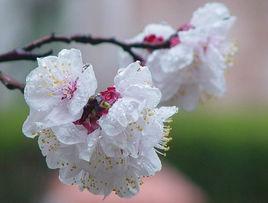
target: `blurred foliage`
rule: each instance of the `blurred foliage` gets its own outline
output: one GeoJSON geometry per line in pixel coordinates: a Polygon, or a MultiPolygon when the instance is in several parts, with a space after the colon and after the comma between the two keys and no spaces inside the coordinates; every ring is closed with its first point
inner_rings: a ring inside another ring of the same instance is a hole
{"type": "MultiPolygon", "coordinates": [[[[11,203],[20,203],[39,202],[37,201],[42,189],[46,187],[47,172],[48,172],[45,161],[40,152],[36,143],[32,140],[23,136],[21,130],[24,119],[25,120],[28,111],[25,106],[19,109],[15,103],[10,105],[15,108],[0,110],[0,140],[1,138],[0,147],[0,202],[11,203]]],[[[18,101],[22,102],[22,98],[18,97],[18,101]]]]}
{"type": "MultiPolygon", "coordinates": [[[[251,203],[256,202],[260,203],[268,201],[267,189],[268,187],[268,175],[267,171],[268,163],[268,127],[267,123],[268,119],[268,109],[264,110],[249,109],[244,111],[232,110],[217,112],[200,108],[198,111],[190,113],[188,112],[180,113],[174,118],[172,134],[171,149],[168,153],[167,158],[162,158],[162,161],[168,159],[170,163],[183,172],[194,182],[203,189],[212,203],[251,203]]],[[[40,153],[36,142],[23,136],[21,130],[21,126],[27,115],[27,111],[26,107],[18,108],[15,104],[13,108],[0,111],[0,136],[1,140],[0,145],[0,202],[38,202],[36,200],[46,185],[47,178],[53,172],[46,167],[44,159],[40,153]]]]}
{"type": "Polygon", "coordinates": [[[263,203],[268,201],[267,189],[268,187],[268,175],[267,171],[268,163],[268,111],[264,109],[254,109],[250,108],[245,110],[235,109],[226,111],[222,110],[221,113],[209,113],[204,109],[191,113],[184,113],[180,114],[175,118],[172,131],[174,140],[173,138],[171,145],[171,149],[168,153],[168,160],[197,184],[200,185],[207,194],[210,202],[223,203],[256,203],[254,202],[263,203]]]}

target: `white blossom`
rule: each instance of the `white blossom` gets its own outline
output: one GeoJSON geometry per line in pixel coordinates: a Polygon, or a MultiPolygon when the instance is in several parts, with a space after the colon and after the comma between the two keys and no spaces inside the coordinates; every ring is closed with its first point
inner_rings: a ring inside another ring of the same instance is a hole
{"type": "Polygon", "coordinates": [[[177,111],[177,107],[162,107],[159,109],[156,107],[160,101],[161,95],[159,89],[154,87],[149,69],[147,67],[143,67],[137,62],[130,64],[126,69],[120,69],[114,81],[115,87],[121,96],[113,105],[109,110],[108,114],[101,117],[99,121],[99,124],[103,132],[102,135],[101,143],[106,154],[110,156],[117,156],[121,154],[128,156],[137,157],[145,151],[157,146],[159,148],[164,150],[167,149],[165,145],[169,138],[166,137],[169,130],[165,128],[164,122],[177,111]],[[163,142],[162,146],[157,144],[163,142]]]}
{"type": "MultiPolygon", "coordinates": [[[[186,110],[192,110],[196,107],[200,100],[213,96],[222,96],[225,91],[225,69],[232,64],[232,60],[233,56],[236,51],[236,47],[232,43],[228,41],[227,35],[235,20],[235,17],[231,16],[228,9],[222,4],[218,3],[208,3],[203,7],[194,12],[191,21],[172,33],[169,33],[169,37],[164,39],[170,40],[170,48],[154,50],[143,50],[144,53],[140,55],[144,60],[151,72],[154,85],[160,89],[162,93],[162,102],[168,102],[179,106],[186,110]]],[[[135,42],[144,42],[145,37],[151,35],[160,37],[165,34],[164,29],[151,29],[151,26],[147,26],[143,32],[137,36],[144,36],[142,37],[135,37],[128,41],[135,42]]],[[[131,60],[131,57],[121,54],[120,61],[120,65],[123,65],[127,60],[131,60]]],[[[135,52],[139,55],[141,52],[140,50],[135,52]]]]}
{"type": "Polygon", "coordinates": [[[38,67],[33,70],[27,77],[25,91],[24,93],[26,101],[30,108],[30,114],[23,126],[23,133],[32,138],[38,130],[67,123],[79,118],[82,114],[83,108],[86,104],[90,96],[94,95],[97,85],[92,66],[83,64],[80,51],[75,49],[66,50],[64,49],[59,53],[58,57],[54,56],[50,56],[38,59],[38,67]]]}
{"type": "Polygon", "coordinates": [[[193,60],[192,64],[184,69],[180,74],[184,81],[181,85],[173,100],[175,100],[177,95],[177,100],[181,106],[188,110],[193,110],[197,104],[199,100],[203,100],[209,97],[218,97],[223,95],[225,91],[225,69],[231,65],[231,61],[236,49],[232,43],[228,41],[227,36],[229,31],[235,20],[235,17],[231,16],[227,8],[223,4],[217,3],[210,3],[199,9],[195,12],[190,23],[194,28],[185,31],[179,32],[180,43],[192,48],[193,60]]]}

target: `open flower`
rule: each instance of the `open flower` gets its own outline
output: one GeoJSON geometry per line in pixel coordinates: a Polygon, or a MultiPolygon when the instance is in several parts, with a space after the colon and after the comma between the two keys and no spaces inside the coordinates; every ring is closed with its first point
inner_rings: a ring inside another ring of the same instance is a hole
{"type": "Polygon", "coordinates": [[[222,96],[225,91],[225,69],[231,65],[231,59],[236,52],[236,48],[232,43],[228,41],[227,36],[230,29],[235,21],[235,17],[231,16],[227,8],[223,4],[217,3],[210,3],[194,12],[194,13],[190,23],[193,28],[188,30],[179,32],[179,37],[183,45],[192,49],[193,59],[192,64],[179,73],[183,81],[180,86],[177,92],[173,97],[173,101],[177,101],[179,105],[188,110],[193,110],[197,105],[199,100],[205,99],[209,97],[215,97],[222,96]]]}
{"type": "Polygon", "coordinates": [[[129,65],[127,68],[119,70],[117,75],[114,80],[115,87],[120,95],[120,97],[109,110],[108,114],[105,115],[100,118],[99,123],[103,133],[102,134],[101,143],[106,154],[110,156],[118,156],[120,155],[136,157],[143,153],[147,150],[157,146],[161,142],[165,143],[163,146],[158,147],[164,150],[168,148],[165,147],[166,141],[170,139],[167,137],[168,133],[166,134],[164,122],[177,111],[177,107],[168,107],[156,108],[161,98],[161,94],[158,88],[154,87],[149,69],[147,67],[143,67],[137,62],[136,62],[129,65]]]}
{"type": "MultiPolygon", "coordinates": [[[[162,91],[162,102],[168,101],[181,107],[186,110],[193,110],[197,105],[199,101],[212,96],[221,96],[225,91],[225,81],[224,72],[226,68],[232,64],[232,58],[236,51],[235,46],[227,40],[227,35],[235,20],[235,17],[231,16],[228,9],[222,4],[218,3],[209,3],[195,12],[190,22],[183,25],[176,31],[170,32],[168,37],[162,38],[170,43],[170,47],[158,50],[133,50],[143,58],[145,63],[149,68],[152,74],[153,83],[162,91]]],[[[143,32],[129,41],[133,42],[146,42],[139,36],[145,36],[144,39],[151,38],[150,36],[157,36],[159,40],[160,36],[167,36],[163,29],[151,29],[152,25],[148,25],[143,32]]],[[[120,66],[132,58],[126,55],[121,54],[120,66]]],[[[152,40],[145,41],[154,45],[155,42],[160,43],[155,37],[152,37],[152,40]]]]}
{"type": "Polygon", "coordinates": [[[87,103],[90,96],[94,95],[97,85],[92,66],[83,64],[80,51],[75,49],[66,50],[64,49],[59,53],[58,57],[54,56],[50,56],[38,59],[38,67],[31,72],[27,77],[25,91],[25,100],[30,108],[30,114],[23,126],[23,133],[30,137],[35,136],[38,130],[71,122],[76,119],[80,118],[84,107],[87,103]]]}

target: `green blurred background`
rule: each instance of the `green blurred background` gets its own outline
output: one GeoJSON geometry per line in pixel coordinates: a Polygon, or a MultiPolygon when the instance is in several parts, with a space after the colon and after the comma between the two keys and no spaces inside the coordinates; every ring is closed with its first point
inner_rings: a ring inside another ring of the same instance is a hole
{"type": "MultiPolygon", "coordinates": [[[[168,156],[161,159],[173,165],[203,190],[210,203],[268,203],[268,146],[268,96],[267,81],[268,77],[267,44],[267,27],[262,19],[267,19],[268,3],[264,0],[254,1],[235,1],[227,0],[222,2],[226,3],[239,20],[233,34],[239,42],[240,50],[236,60],[235,67],[228,72],[228,92],[223,99],[202,105],[194,112],[181,112],[174,118],[172,134],[173,138],[168,156]],[[253,54],[252,51],[255,47],[259,47],[253,54]]],[[[173,26],[177,26],[188,20],[192,12],[207,1],[181,0],[158,1],[148,0],[144,1],[122,0],[116,2],[106,1],[55,1],[27,0],[23,1],[7,0],[0,0],[0,51],[3,52],[22,45],[34,39],[51,32],[62,34],[77,33],[91,33],[104,36],[118,36],[122,38],[128,38],[141,30],[146,23],[165,21],[170,22],[173,26]]],[[[21,131],[21,127],[28,113],[28,110],[21,94],[15,91],[8,91],[0,85],[0,202],[37,202],[47,186],[51,176],[54,172],[48,169],[35,141],[24,137],[21,131]]],[[[99,90],[112,83],[112,78],[116,71],[117,51],[115,47],[107,46],[95,47],[75,45],[68,46],[57,44],[52,46],[58,50],[64,47],[77,47],[83,50],[85,60],[93,64],[99,81],[99,90]]],[[[25,62],[0,64],[0,69],[23,81],[31,69],[35,67],[35,63],[25,62]]]]}

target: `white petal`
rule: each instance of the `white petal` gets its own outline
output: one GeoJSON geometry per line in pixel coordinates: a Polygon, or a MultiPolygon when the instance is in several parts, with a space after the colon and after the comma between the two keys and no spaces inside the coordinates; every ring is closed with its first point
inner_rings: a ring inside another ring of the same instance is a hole
{"type": "Polygon", "coordinates": [[[50,129],[46,129],[44,130],[43,130],[39,133],[38,142],[40,148],[43,155],[43,156],[47,156],[50,153],[56,153],[56,152],[59,148],[61,144],[57,139],[55,136],[54,132],[50,129]]]}
{"type": "Polygon", "coordinates": [[[58,55],[59,63],[62,63],[70,65],[70,67],[73,72],[78,74],[82,72],[83,67],[82,56],[80,50],[71,48],[73,49],[68,50],[66,49],[61,50],[58,55]]]}
{"type": "MultiPolygon", "coordinates": [[[[119,139],[117,135],[115,140],[115,138],[108,135],[105,135],[103,131],[102,136],[102,137],[100,141],[100,144],[104,153],[108,156],[111,157],[118,157],[122,155],[122,153],[125,154],[125,151],[121,150],[120,145],[117,141],[119,139]]],[[[124,138],[120,140],[123,142],[124,142],[124,138]]],[[[123,146],[125,144],[121,144],[123,146]]]]}
{"type": "Polygon", "coordinates": [[[140,62],[136,62],[129,65],[129,66],[123,69],[119,69],[117,74],[114,80],[114,83],[116,87],[117,91],[119,91],[119,93],[123,95],[125,90],[130,86],[135,85],[152,85],[152,79],[151,74],[148,68],[147,67],[143,67],[138,63],[140,62]]]}
{"type": "Polygon", "coordinates": [[[234,24],[236,20],[236,17],[232,16],[227,19],[229,20],[220,21],[216,23],[212,26],[209,27],[208,30],[211,36],[217,36],[222,38],[226,38],[226,37],[228,34],[231,28],[234,24]]]}
{"type": "Polygon", "coordinates": [[[77,82],[77,90],[74,95],[74,96],[71,101],[70,106],[70,112],[74,115],[81,113],[81,111],[83,108],[87,103],[89,98],[93,95],[94,95],[97,87],[97,81],[95,77],[94,71],[92,66],[90,66],[79,75],[79,78],[77,82]]]}
{"type": "Polygon", "coordinates": [[[98,129],[93,132],[90,134],[88,134],[86,129],[84,127],[75,125],[72,123],[68,124],[67,124],[55,127],[52,128],[58,140],[64,144],[69,145],[73,145],[77,147],[79,158],[85,160],[85,161],[89,161],[97,143],[99,135],[99,131],[98,129]]]}
{"type": "Polygon", "coordinates": [[[228,19],[230,16],[229,10],[227,8],[224,4],[220,3],[207,3],[206,5],[202,7],[195,11],[191,20],[191,24],[197,27],[201,26],[210,25],[216,22],[228,19]]]}
{"type": "MultiPolygon", "coordinates": [[[[58,95],[55,95],[50,91],[54,88],[47,82],[49,81],[48,76],[49,78],[48,72],[42,66],[35,69],[31,71],[31,73],[27,76],[26,80],[26,84],[24,92],[24,98],[28,105],[36,110],[40,110],[44,111],[47,110],[56,105],[60,102],[60,99],[58,95]]],[[[54,60],[55,58],[53,57],[48,57],[54,60]]],[[[39,58],[39,64],[41,63],[39,58]]]]}
{"type": "Polygon", "coordinates": [[[37,136],[39,131],[46,128],[47,127],[43,125],[42,120],[45,117],[46,113],[44,112],[39,112],[31,109],[29,115],[25,121],[22,128],[23,133],[28,137],[33,138],[36,136],[37,136]]]}
{"type": "Polygon", "coordinates": [[[192,48],[189,46],[187,46],[182,44],[172,48],[165,54],[161,56],[157,56],[160,57],[160,63],[162,68],[164,72],[168,73],[177,71],[191,64],[193,60],[194,53],[192,48]]]}
{"type": "Polygon", "coordinates": [[[164,128],[163,122],[160,122],[154,118],[150,120],[149,119],[149,124],[145,125],[144,128],[142,142],[142,147],[143,151],[146,150],[150,149],[157,145],[159,143],[163,136],[163,126],[164,128]]]}
{"type": "Polygon", "coordinates": [[[140,113],[143,109],[144,105],[144,103],[142,103],[137,100],[130,98],[121,98],[113,104],[113,105],[109,110],[108,114],[104,116],[102,116],[99,120],[99,124],[106,134],[112,136],[116,135],[120,133],[127,127],[129,123],[137,121],[139,117],[140,113]]]}
{"type": "Polygon", "coordinates": [[[58,141],[54,133],[51,129],[46,129],[39,132],[39,134],[38,143],[42,153],[46,158],[47,163],[48,167],[52,169],[65,167],[71,163],[75,160],[77,156],[77,152],[74,145],[65,145],[58,141]]]}
{"type": "Polygon", "coordinates": [[[68,185],[72,185],[80,183],[82,174],[83,174],[83,169],[82,171],[80,167],[80,169],[81,171],[76,174],[72,177],[65,176],[65,171],[70,169],[62,168],[61,170],[60,168],[59,175],[59,180],[63,183],[68,185]]]}
{"type": "Polygon", "coordinates": [[[59,156],[57,153],[49,153],[46,157],[46,161],[48,168],[52,169],[56,169],[61,167],[61,164],[64,164],[64,162],[59,156]]]}
{"type": "Polygon", "coordinates": [[[219,51],[215,46],[211,45],[208,48],[207,52],[205,57],[207,58],[203,59],[207,64],[211,70],[215,71],[219,70],[223,70],[227,68],[224,57],[222,53],[220,53],[220,49],[219,51]]]}
{"type": "Polygon", "coordinates": [[[47,125],[46,126],[50,127],[62,125],[68,123],[73,122],[81,118],[82,112],[82,111],[78,114],[74,115],[69,112],[65,105],[59,105],[50,112],[48,113],[43,122],[47,125]]]}
{"type": "Polygon", "coordinates": [[[59,170],[59,174],[60,180],[68,179],[71,178],[76,177],[81,171],[81,167],[80,169],[79,165],[75,164],[70,164],[72,165],[68,165],[67,167],[62,168],[59,170]]]}
{"type": "Polygon", "coordinates": [[[126,171],[126,172],[122,174],[122,178],[120,179],[118,178],[115,183],[115,188],[116,194],[120,197],[124,197],[128,198],[133,196],[139,192],[140,179],[136,174],[131,171],[126,171]]]}
{"type": "Polygon", "coordinates": [[[162,106],[164,107],[159,108],[156,113],[157,114],[157,118],[158,116],[162,122],[166,121],[167,119],[171,117],[178,112],[178,108],[174,106],[170,107],[162,106]]]}
{"type": "MultiPolygon", "coordinates": [[[[202,28],[187,30],[189,31],[183,31],[178,33],[179,37],[181,41],[181,44],[191,47],[194,49],[197,49],[201,45],[206,43],[207,41],[208,35],[209,37],[209,31],[210,33],[211,29],[205,29],[201,27],[202,28]]],[[[180,46],[179,44],[178,46],[180,46]]]]}
{"type": "Polygon", "coordinates": [[[76,124],[70,123],[68,124],[62,125],[54,127],[51,129],[54,131],[55,135],[59,141],[65,144],[69,144],[68,145],[72,144],[85,143],[87,139],[88,136],[87,131],[84,127],[75,125],[76,124]]]}
{"type": "MultiPolygon", "coordinates": [[[[162,101],[166,101],[173,97],[176,93],[178,90],[181,83],[180,71],[172,72],[165,72],[160,61],[161,61],[161,56],[157,57],[152,57],[153,60],[148,61],[148,66],[152,74],[153,80],[154,85],[161,90],[162,95],[161,99],[162,101]]],[[[166,50],[164,51],[163,49],[163,54],[166,54],[166,50]]],[[[157,53],[160,54],[160,51],[157,53]]]]}
{"type": "Polygon", "coordinates": [[[133,85],[126,89],[126,90],[124,94],[125,97],[135,97],[135,99],[140,100],[138,101],[144,102],[146,107],[152,108],[158,105],[160,101],[161,97],[161,93],[159,89],[154,87],[146,86],[137,85],[133,85]]]}
{"type": "Polygon", "coordinates": [[[155,174],[157,172],[161,170],[162,165],[160,160],[157,154],[154,149],[152,149],[143,154],[139,160],[140,165],[141,163],[141,168],[146,171],[147,175],[146,173],[147,176],[151,176],[155,174]]]}
{"type": "MultiPolygon", "coordinates": [[[[87,140],[87,149],[88,157],[89,157],[87,161],[89,161],[92,155],[93,154],[97,144],[98,144],[100,134],[100,130],[98,129],[96,129],[96,130],[92,132],[92,133],[88,135],[87,140]]],[[[86,160],[85,158],[84,160],[86,160]]]]}

